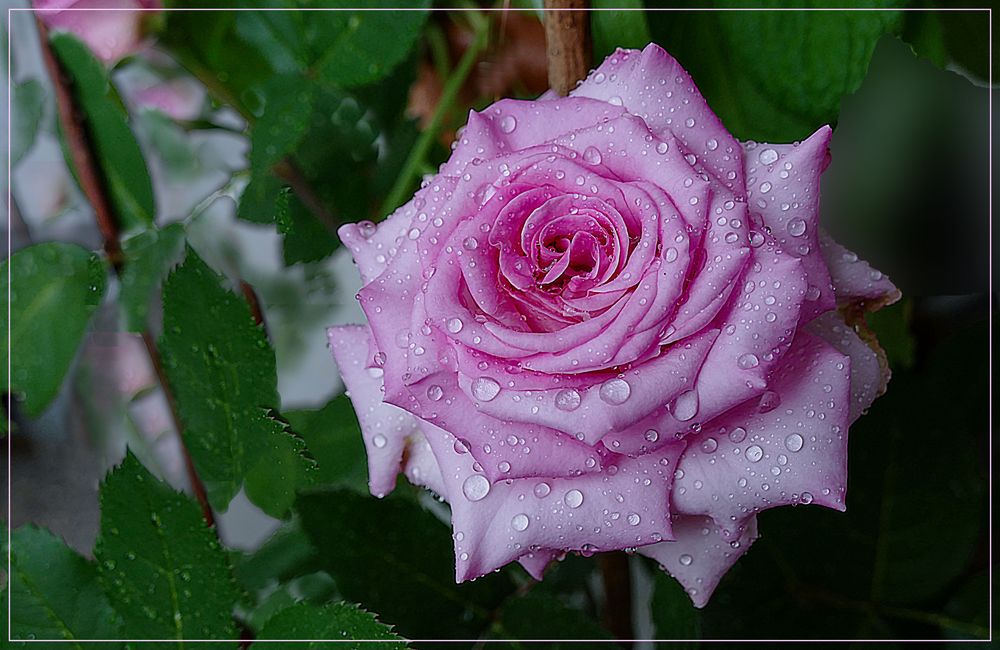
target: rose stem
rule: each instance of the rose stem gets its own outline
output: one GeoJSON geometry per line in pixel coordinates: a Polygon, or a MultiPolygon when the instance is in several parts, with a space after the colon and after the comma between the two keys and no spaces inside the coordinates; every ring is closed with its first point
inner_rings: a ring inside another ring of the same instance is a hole
{"type": "Polygon", "coordinates": [[[589,30],[589,17],[586,0],[545,0],[545,26],[549,87],[562,96],[566,96],[586,75],[591,63],[591,46],[589,30]]]}
{"type": "MultiPolygon", "coordinates": [[[[104,248],[114,271],[117,275],[121,274],[124,262],[121,246],[120,231],[105,190],[105,182],[97,165],[91,143],[82,120],[82,115],[74,103],[69,81],[50,47],[46,26],[37,19],[43,61],[54,88],[58,117],[70,156],[83,192],[94,211],[97,223],[104,240],[104,248]]],[[[177,407],[162,367],[161,359],[151,332],[147,328],[141,335],[151,362],[168,403],[173,424],[179,438],[187,476],[193,492],[208,526],[213,527],[215,522],[204,485],[197,473],[182,436],[182,426],[177,407]]]]}
{"type": "Polygon", "coordinates": [[[445,118],[451,110],[461,88],[467,78],[480,54],[486,45],[489,33],[490,21],[476,12],[466,12],[475,30],[474,38],[445,83],[442,93],[428,126],[419,136],[408,156],[393,186],[384,199],[380,212],[382,216],[388,215],[400,205],[409,193],[430,148],[436,139],[443,125],[445,118]]]}

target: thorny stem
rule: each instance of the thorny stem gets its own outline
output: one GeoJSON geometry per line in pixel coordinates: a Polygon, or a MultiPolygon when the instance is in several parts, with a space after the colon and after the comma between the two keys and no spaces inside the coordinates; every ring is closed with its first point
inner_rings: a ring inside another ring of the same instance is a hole
{"type": "MultiPolygon", "coordinates": [[[[423,165],[427,154],[442,128],[445,118],[451,110],[461,88],[467,78],[480,54],[486,45],[489,33],[489,21],[484,19],[474,21],[475,37],[446,81],[440,98],[426,129],[421,133],[409,154],[393,186],[386,196],[381,209],[382,216],[387,215],[401,204],[423,165]]],[[[480,18],[476,13],[468,14],[480,18]]]]}
{"type": "MultiPolygon", "coordinates": [[[[107,197],[105,182],[96,163],[91,143],[81,116],[74,103],[71,83],[66,77],[49,44],[47,29],[41,21],[37,21],[44,64],[54,87],[59,121],[66,140],[68,150],[83,192],[94,211],[96,220],[104,240],[104,247],[115,273],[121,275],[124,262],[121,246],[120,230],[107,197]]],[[[183,439],[183,430],[177,407],[162,366],[162,361],[151,333],[146,329],[141,335],[159,382],[169,404],[172,421],[179,437],[187,475],[207,525],[212,528],[215,522],[204,485],[196,471],[192,459],[183,439]]]]}

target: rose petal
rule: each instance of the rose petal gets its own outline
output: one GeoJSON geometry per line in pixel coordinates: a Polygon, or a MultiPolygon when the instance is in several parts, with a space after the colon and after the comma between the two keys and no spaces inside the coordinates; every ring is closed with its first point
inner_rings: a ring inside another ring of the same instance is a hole
{"type": "Polygon", "coordinates": [[[382,380],[377,368],[369,368],[368,328],[363,326],[337,326],[328,329],[328,341],[358,418],[367,453],[370,491],[373,495],[381,497],[394,489],[407,437],[419,432],[419,422],[413,415],[382,400],[382,380]]]}
{"type": "Polygon", "coordinates": [[[518,558],[518,561],[531,577],[538,581],[541,581],[545,572],[550,564],[559,560],[564,553],[547,549],[540,549],[537,551],[528,553],[518,558]]]}
{"type": "Polygon", "coordinates": [[[751,517],[737,541],[731,542],[722,536],[718,527],[709,517],[689,516],[680,515],[673,518],[673,532],[676,540],[640,547],[637,552],[658,561],[663,570],[680,582],[690,597],[695,607],[701,608],[707,603],[722,577],[749,548],[758,537],[756,517],[751,517]]]}
{"type": "MultiPolygon", "coordinates": [[[[802,143],[784,145],[744,143],[744,163],[748,180],[748,202],[752,216],[771,232],[785,253],[801,258],[809,286],[802,317],[807,321],[834,307],[834,296],[829,273],[819,247],[819,215],[820,177],[829,160],[828,146],[832,130],[827,126],[823,126],[802,143]]],[[[759,232],[754,237],[762,237],[759,232]]]]}
{"type": "Polygon", "coordinates": [[[872,311],[894,303],[901,297],[901,293],[885,274],[873,268],[865,261],[859,259],[857,255],[834,241],[825,231],[821,231],[819,241],[822,254],[829,268],[838,307],[854,303],[860,303],[868,310],[872,311]]]}
{"type": "Polygon", "coordinates": [[[846,324],[842,316],[834,310],[818,317],[808,324],[807,329],[810,333],[820,337],[850,359],[850,379],[851,389],[850,422],[853,423],[865,410],[869,408],[876,398],[885,392],[891,373],[887,364],[883,364],[875,350],[862,340],[852,327],[846,324]]]}
{"type": "Polygon", "coordinates": [[[691,152],[704,162],[712,174],[740,195],[744,193],[742,177],[741,148],[709,107],[688,74],[675,59],[657,45],[650,43],[643,51],[619,49],[590,74],[581,85],[571,92],[572,97],[590,97],[623,106],[632,114],[642,117],[652,131],[660,136],[669,131],[691,152]]]}
{"type": "Polygon", "coordinates": [[[473,467],[474,461],[469,455],[456,453],[454,436],[435,427],[427,435],[437,459],[449,493],[454,495],[451,502],[456,556],[456,578],[460,582],[483,575],[516,559],[536,548],[594,551],[617,550],[670,538],[668,495],[675,465],[683,445],[676,445],[639,459],[621,459],[616,471],[570,478],[524,479],[491,483],[473,467]]]}
{"type": "Polygon", "coordinates": [[[709,516],[722,527],[722,535],[729,540],[738,537],[745,527],[747,518],[765,508],[810,502],[843,511],[847,474],[847,434],[849,415],[845,407],[850,403],[850,359],[816,336],[800,331],[777,371],[770,387],[781,400],[777,407],[762,413],[757,403],[748,403],[707,423],[701,434],[692,438],[681,460],[672,495],[677,513],[709,516]]]}

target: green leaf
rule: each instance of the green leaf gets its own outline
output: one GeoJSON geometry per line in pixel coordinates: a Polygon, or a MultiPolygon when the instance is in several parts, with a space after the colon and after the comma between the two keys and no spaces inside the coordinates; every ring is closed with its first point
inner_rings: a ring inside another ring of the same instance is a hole
{"type": "Polygon", "coordinates": [[[255,592],[315,570],[319,566],[314,564],[316,549],[310,541],[296,517],[276,531],[267,541],[252,553],[237,553],[233,562],[235,576],[241,585],[249,592],[255,592]]]}
{"type": "Polygon", "coordinates": [[[149,327],[148,318],[150,302],[170,267],[178,262],[182,256],[184,248],[184,228],[182,224],[174,223],[160,229],[145,230],[124,240],[122,244],[126,262],[121,277],[121,293],[120,300],[125,318],[125,324],[128,330],[134,332],[140,332],[149,327]]]}
{"type": "Polygon", "coordinates": [[[326,258],[338,247],[339,241],[305,206],[290,188],[285,188],[277,195],[276,220],[278,232],[283,235],[283,258],[286,265],[291,265],[302,262],[311,262],[326,258]]]}
{"type": "MultiPolygon", "coordinates": [[[[343,602],[338,602],[321,606],[305,603],[300,603],[287,608],[272,617],[264,628],[259,638],[263,640],[301,639],[315,641],[304,645],[309,648],[327,647],[321,640],[337,641],[337,647],[353,650],[399,650],[406,647],[406,642],[393,634],[390,627],[379,622],[375,615],[361,609],[356,605],[343,602]],[[368,643],[349,643],[354,639],[372,641],[368,643]]],[[[302,647],[303,643],[272,643],[254,644],[257,649],[277,648],[288,649],[302,647]]]]}
{"type": "MultiPolygon", "coordinates": [[[[841,97],[855,91],[865,76],[877,40],[885,33],[898,31],[902,22],[898,11],[761,11],[697,12],[651,12],[648,17],[654,39],[681,62],[727,128],[741,139],[788,141],[803,139],[822,124],[836,121],[841,97]]],[[[881,6],[899,6],[898,0],[889,0],[881,6]]],[[[817,0],[804,4],[809,7],[822,4],[817,0]]]]}
{"type": "Polygon", "coordinates": [[[237,216],[241,219],[253,223],[267,224],[274,223],[277,217],[278,206],[277,202],[279,195],[285,187],[284,183],[272,173],[268,172],[251,176],[250,181],[241,193],[237,210],[237,216]]]}
{"type": "Polygon", "coordinates": [[[644,6],[642,0],[596,0],[590,4],[593,9],[611,9],[604,11],[594,11],[590,14],[594,61],[598,64],[618,47],[625,48],[642,49],[651,41],[650,32],[644,11],[630,11],[626,9],[640,9],[644,6]]]}
{"type": "Polygon", "coordinates": [[[36,79],[30,79],[15,86],[12,99],[13,104],[11,115],[11,162],[14,166],[29,152],[35,141],[44,114],[46,94],[43,85],[36,79]]]}
{"type": "Polygon", "coordinates": [[[270,168],[296,149],[304,137],[312,114],[315,97],[311,82],[298,74],[271,78],[265,85],[262,92],[264,104],[262,113],[258,117],[251,130],[251,141],[250,164],[255,174],[267,172],[270,168]]]}
{"type": "Polygon", "coordinates": [[[0,331],[10,333],[11,364],[13,373],[7,382],[8,350],[5,345],[0,352],[0,365],[4,386],[23,394],[24,406],[29,416],[38,416],[56,395],[81,342],[91,317],[100,302],[105,290],[105,271],[103,262],[94,254],[74,244],[52,242],[31,246],[15,253],[0,266],[0,292],[6,298],[10,291],[10,323],[7,309],[0,310],[0,331]]]}
{"type": "Polygon", "coordinates": [[[248,498],[273,517],[285,515],[294,498],[295,488],[309,483],[314,462],[305,454],[303,442],[270,414],[278,403],[274,353],[261,327],[255,323],[245,300],[222,287],[220,278],[189,248],[184,263],[168,276],[164,289],[164,334],[158,343],[184,428],[184,439],[215,509],[224,510],[246,480],[248,498]]]}
{"type": "MultiPolygon", "coordinates": [[[[91,639],[114,639],[120,637],[121,621],[111,606],[98,581],[97,567],[66,546],[62,540],[45,530],[29,525],[13,531],[11,554],[12,627],[11,634],[14,639],[42,639],[72,641],[91,639]]],[[[71,647],[83,647],[77,643],[71,643],[71,647]]]]}
{"type": "Polygon", "coordinates": [[[587,648],[602,648],[610,650],[620,647],[609,633],[589,615],[551,596],[532,593],[523,596],[511,598],[505,603],[491,631],[493,638],[510,640],[514,643],[501,643],[500,647],[519,647],[518,640],[554,640],[547,647],[555,649],[567,649],[576,647],[579,640],[597,640],[608,639],[609,643],[588,644],[587,648]]]}
{"type": "Polygon", "coordinates": [[[130,454],[105,480],[101,488],[101,528],[95,551],[102,579],[113,606],[123,617],[125,637],[137,639],[233,639],[236,634],[232,613],[238,597],[225,554],[212,530],[207,527],[197,505],[189,498],[156,479],[130,454]]]}
{"type": "Polygon", "coordinates": [[[347,397],[342,394],[333,399],[320,409],[292,411],[284,414],[291,426],[303,439],[318,464],[315,485],[328,485],[348,488],[362,494],[368,494],[367,477],[367,458],[356,414],[347,397]]]}
{"type": "MultiPolygon", "coordinates": [[[[407,5],[416,11],[330,11],[317,13],[307,26],[307,37],[313,49],[319,55],[314,67],[319,78],[338,86],[346,88],[367,84],[387,76],[408,54],[421,32],[428,15],[429,0],[418,0],[407,5]]],[[[399,6],[398,2],[380,0],[366,4],[367,9],[399,6]]],[[[338,0],[327,6],[347,9],[356,6],[347,0],[338,0]]]]}
{"type": "MultiPolygon", "coordinates": [[[[657,639],[697,639],[700,635],[698,614],[682,586],[665,572],[656,567],[653,576],[653,598],[651,604],[651,613],[657,639]]],[[[692,647],[697,644],[678,644],[692,647]]]]}
{"type": "Polygon", "coordinates": [[[492,574],[471,583],[456,585],[453,545],[449,529],[435,517],[417,504],[396,496],[379,500],[342,489],[303,494],[295,506],[302,518],[303,527],[318,550],[322,565],[334,579],[343,597],[378,612],[382,620],[395,626],[399,633],[412,638],[474,638],[489,625],[491,614],[514,587],[506,574],[492,574]]]}
{"type": "Polygon", "coordinates": [[[110,193],[110,198],[117,220],[123,231],[147,226],[153,223],[155,212],[153,189],[142,153],[128,124],[123,109],[114,92],[104,67],[81,41],[66,32],[56,32],[51,37],[51,45],[63,68],[72,79],[76,100],[85,117],[88,132],[96,152],[99,164],[110,193]]]}

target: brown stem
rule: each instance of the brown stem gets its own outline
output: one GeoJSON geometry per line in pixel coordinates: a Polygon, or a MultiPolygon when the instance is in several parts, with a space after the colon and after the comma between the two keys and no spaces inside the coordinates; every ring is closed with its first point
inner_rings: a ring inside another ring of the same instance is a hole
{"type": "Polygon", "coordinates": [[[629,640],[634,638],[634,633],[632,627],[632,598],[630,570],[628,557],[624,552],[601,553],[598,557],[598,562],[601,569],[605,599],[603,613],[603,622],[605,626],[617,639],[621,640],[623,647],[631,647],[629,640]]]}
{"type": "Polygon", "coordinates": [[[103,181],[97,167],[92,161],[92,147],[81,117],[74,104],[69,81],[66,77],[49,44],[47,29],[40,19],[36,19],[40,37],[43,62],[54,87],[58,116],[66,144],[82,190],[92,207],[98,226],[103,237],[106,254],[116,271],[120,269],[123,259],[117,225],[109,202],[103,188],[103,181]]]}
{"type": "Polygon", "coordinates": [[[589,30],[589,19],[586,0],[545,0],[545,26],[549,87],[563,97],[567,95],[586,75],[591,61],[591,46],[589,30]]]}
{"type": "Polygon", "coordinates": [[[247,282],[241,279],[239,282],[240,289],[247,302],[254,320],[257,325],[264,327],[266,332],[266,323],[264,317],[262,308],[258,297],[253,287],[247,282]]]}
{"type": "MultiPolygon", "coordinates": [[[[44,64],[52,82],[55,92],[58,116],[70,156],[83,192],[94,211],[97,223],[104,240],[104,247],[115,273],[121,275],[124,260],[122,253],[119,227],[107,195],[105,182],[95,158],[83,119],[74,103],[71,85],[49,44],[48,33],[44,23],[37,21],[44,64]]],[[[171,418],[178,435],[189,482],[207,523],[210,527],[214,525],[214,516],[208,501],[204,485],[196,471],[192,459],[183,439],[183,430],[176,403],[169,386],[153,336],[148,330],[142,332],[142,338],[157,376],[170,408],[171,418]]]]}

